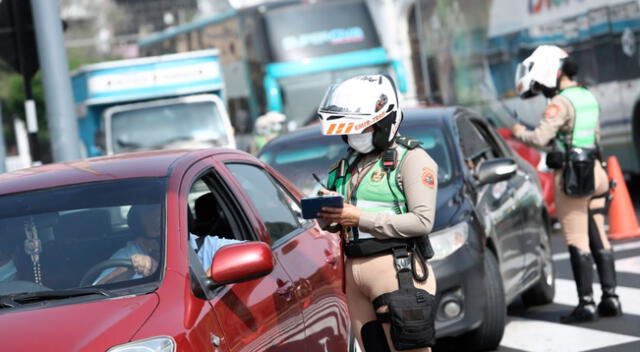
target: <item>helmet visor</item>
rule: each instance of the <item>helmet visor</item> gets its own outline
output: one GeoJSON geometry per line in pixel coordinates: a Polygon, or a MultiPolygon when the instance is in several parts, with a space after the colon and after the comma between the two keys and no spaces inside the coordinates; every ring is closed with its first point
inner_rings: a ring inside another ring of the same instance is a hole
{"type": "Polygon", "coordinates": [[[362,91],[362,88],[366,90],[369,86],[363,86],[348,91],[343,86],[337,85],[332,85],[327,91],[319,107],[319,111],[343,115],[366,115],[373,114],[375,109],[375,104],[371,102],[371,94],[362,91]]]}

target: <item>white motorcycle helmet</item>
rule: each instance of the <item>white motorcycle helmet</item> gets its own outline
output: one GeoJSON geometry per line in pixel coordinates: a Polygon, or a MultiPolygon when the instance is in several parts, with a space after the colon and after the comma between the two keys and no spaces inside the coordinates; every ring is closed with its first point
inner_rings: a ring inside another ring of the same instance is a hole
{"type": "MultiPolygon", "coordinates": [[[[367,127],[374,126],[371,142],[374,149],[382,151],[388,148],[394,140],[403,117],[398,105],[399,101],[394,83],[388,75],[366,75],[355,77],[329,87],[318,109],[318,116],[321,122],[323,135],[342,135],[345,141],[354,147],[353,140],[355,136],[361,134],[367,127]]],[[[366,151],[355,149],[361,152],[366,153],[366,151]]]]}
{"type": "Polygon", "coordinates": [[[541,93],[548,97],[554,95],[558,88],[558,79],[562,72],[563,64],[568,57],[567,53],[559,47],[550,45],[541,45],[517,67],[515,81],[517,93],[523,100],[537,95],[541,93]]]}

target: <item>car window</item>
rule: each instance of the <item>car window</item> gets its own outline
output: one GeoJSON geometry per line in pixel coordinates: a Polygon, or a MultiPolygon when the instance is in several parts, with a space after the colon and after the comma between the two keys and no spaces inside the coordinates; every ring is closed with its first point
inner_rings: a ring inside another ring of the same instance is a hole
{"type": "Polygon", "coordinates": [[[494,158],[503,157],[505,156],[505,152],[500,146],[495,137],[494,138],[495,134],[491,133],[488,126],[480,121],[474,120],[473,123],[474,126],[478,131],[490,149],[490,153],[488,153],[489,156],[494,158]]]}
{"type": "Polygon", "coordinates": [[[305,138],[304,142],[297,138],[290,142],[285,142],[269,145],[261,152],[260,159],[275,169],[282,175],[294,183],[299,190],[304,194],[309,195],[315,195],[321,186],[311,175],[315,173],[325,184],[329,167],[346,154],[347,146],[339,136],[326,136],[319,134],[305,138]]]}
{"type": "Polygon", "coordinates": [[[420,122],[422,123],[410,123],[400,127],[400,132],[402,135],[422,142],[421,146],[438,165],[438,185],[446,185],[451,179],[454,171],[454,166],[451,149],[452,147],[447,136],[445,134],[444,126],[440,124],[420,122]]]}
{"type": "Polygon", "coordinates": [[[212,180],[216,178],[211,170],[205,173],[194,181],[187,196],[187,209],[189,240],[192,249],[196,250],[196,254],[204,271],[208,269],[217,250],[224,246],[236,243],[242,239],[235,236],[242,231],[234,231],[235,225],[234,220],[229,209],[229,205],[225,203],[220,190],[213,186],[212,180]]]}
{"type": "Polygon", "coordinates": [[[244,189],[262,218],[269,233],[273,244],[288,234],[296,230],[301,229],[306,222],[300,216],[301,212],[300,208],[296,200],[292,197],[264,170],[255,166],[244,164],[227,164],[227,167],[244,189]]]}
{"type": "Polygon", "coordinates": [[[491,148],[485,139],[469,118],[469,114],[465,112],[456,116],[456,126],[459,132],[460,144],[466,161],[475,161],[482,158],[493,157],[491,148]]]}
{"type": "Polygon", "coordinates": [[[142,178],[131,180],[89,183],[7,195],[0,198],[0,262],[8,258],[16,269],[9,281],[0,282],[0,294],[18,293],[26,290],[69,289],[100,284],[109,285],[109,289],[127,287],[160,279],[160,270],[145,274],[131,274],[106,277],[120,267],[116,260],[127,262],[135,254],[148,256],[157,264],[156,268],[162,268],[164,248],[166,178],[142,178]]]}

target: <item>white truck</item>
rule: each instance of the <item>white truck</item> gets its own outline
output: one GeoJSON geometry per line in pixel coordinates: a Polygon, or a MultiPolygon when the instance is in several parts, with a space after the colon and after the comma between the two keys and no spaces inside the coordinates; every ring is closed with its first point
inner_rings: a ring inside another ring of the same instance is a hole
{"type": "Polygon", "coordinates": [[[233,131],[224,101],[224,85],[220,68],[218,51],[211,49],[184,53],[106,62],[84,66],[72,74],[72,84],[78,119],[80,136],[88,156],[115,154],[134,151],[177,148],[236,147],[233,131]]]}

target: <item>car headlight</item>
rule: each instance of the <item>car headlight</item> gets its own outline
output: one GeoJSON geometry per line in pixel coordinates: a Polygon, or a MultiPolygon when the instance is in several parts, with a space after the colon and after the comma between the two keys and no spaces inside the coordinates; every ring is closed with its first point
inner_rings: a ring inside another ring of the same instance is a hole
{"type": "Polygon", "coordinates": [[[463,222],[430,234],[429,238],[435,255],[430,259],[431,261],[440,260],[450,255],[464,245],[468,238],[468,234],[469,230],[467,222],[463,222]]]}
{"type": "Polygon", "coordinates": [[[176,344],[173,338],[166,336],[159,336],[157,337],[140,340],[120,345],[110,348],[107,352],[176,352],[176,344]]]}

